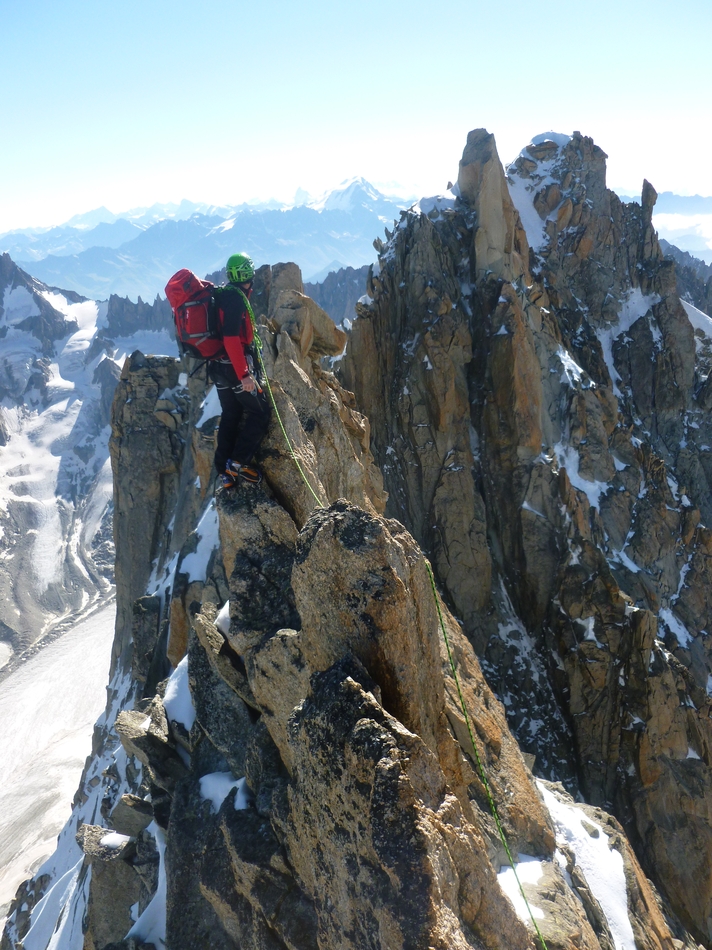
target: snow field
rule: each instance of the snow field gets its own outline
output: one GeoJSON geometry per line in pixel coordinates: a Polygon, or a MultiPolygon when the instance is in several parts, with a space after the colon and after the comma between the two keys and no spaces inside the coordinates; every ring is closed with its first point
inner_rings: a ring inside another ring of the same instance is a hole
{"type": "MultiPolygon", "coordinates": [[[[33,508],[27,519],[32,526],[24,533],[33,535],[32,558],[35,592],[41,596],[50,585],[62,581],[64,560],[67,556],[66,523],[72,516],[72,502],[58,498],[58,478],[61,467],[68,461],[69,469],[80,467],[78,459],[70,459],[69,452],[86,434],[82,420],[84,406],[98,400],[100,393],[93,381],[94,370],[104,355],[100,353],[89,365],[84,365],[84,358],[106,305],[90,301],[73,304],[58,292],[42,292],[48,303],[77,325],[77,330],[55,345],[55,361],[48,366],[47,394],[49,405],[41,405],[36,398],[32,409],[33,393],[27,394],[25,405],[17,405],[5,400],[4,413],[10,432],[10,440],[0,453],[0,510],[7,512],[10,505],[26,505],[33,508]]],[[[37,304],[25,286],[5,290],[3,301],[3,322],[12,328],[3,341],[0,370],[6,381],[18,380],[13,388],[19,397],[29,378],[34,360],[42,355],[39,342],[31,334],[14,328],[23,320],[38,314],[37,304]]],[[[96,447],[100,462],[108,457],[108,430],[105,439],[99,438],[96,447]]],[[[105,504],[91,521],[98,527],[105,504]]],[[[91,475],[97,461],[89,460],[87,474],[91,475]]],[[[108,497],[103,484],[100,491],[102,498],[108,497]]],[[[84,537],[85,543],[91,543],[91,537],[84,537]]]]}
{"type": "Polygon", "coordinates": [[[34,873],[42,862],[54,849],[57,835],[66,821],[86,756],[90,752],[92,727],[104,707],[116,608],[112,604],[95,613],[26,661],[3,682],[0,692],[0,801],[0,914],[13,897],[19,884],[34,873]]]}

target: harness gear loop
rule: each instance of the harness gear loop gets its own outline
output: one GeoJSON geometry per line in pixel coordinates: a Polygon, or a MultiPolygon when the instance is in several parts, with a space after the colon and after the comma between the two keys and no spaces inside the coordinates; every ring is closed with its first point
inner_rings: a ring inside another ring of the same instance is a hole
{"type": "Polygon", "coordinates": [[[315,500],[317,507],[322,508],[326,507],[315,492],[307,478],[288,436],[275,401],[262,356],[263,343],[259,335],[253,310],[246,294],[238,287],[239,292],[243,299],[253,328],[253,339],[258,359],[274,411],[291,456],[297,468],[304,483],[315,500]]]}
{"type": "Polygon", "coordinates": [[[520,892],[543,950],[549,950],[534,916],[516,869],[516,864],[511,853],[481,758],[479,754],[472,725],[462,691],[460,681],[445,624],[432,569],[428,561],[424,559],[425,566],[429,576],[434,599],[453,677],[455,682],[462,711],[480,776],[487,795],[489,806],[503,846],[516,880],[520,892]]]}

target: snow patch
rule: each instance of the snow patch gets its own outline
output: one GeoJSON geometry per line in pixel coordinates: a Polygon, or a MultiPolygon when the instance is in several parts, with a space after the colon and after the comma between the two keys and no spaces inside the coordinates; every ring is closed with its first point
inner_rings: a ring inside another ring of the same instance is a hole
{"type": "Polygon", "coordinates": [[[635,574],[636,574],[642,569],[626,554],[624,548],[619,551],[612,550],[611,555],[611,560],[619,562],[630,571],[635,574]]]}
{"type": "Polygon", "coordinates": [[[237,779],[232,772],[218,772],[208,774],[200,778],[200,790],[201,798],[211,803],[211,812],[216,815],[228,795],[233,788],[237,788],[234,806],[236,810],[242,810],[248,807],[250,799],[245,777],[237,779]]]}
{"type": "Polygon", "coordinates": [[[3,300],[3,311],[2,322],[5,326],[14,327],[31,317],[39,315],[40,311],[32,295],[26,287],[19,286],[12,288],[6,288],[3,300]]]}
{"type": "Polygon", "coordinates": [[[100,842],[100,846],[109,848],[113,850],[117,850],[130,840],[130,836],[124,835],[117,832],[110,832],[101,838],[100,842]]]}
{"type": "MultiPolygon", "coordinates": [[[[104,708],[115,620],[115,606],[111,604],[80,622],[56,641],[49,643],[10,673],[0,688],[0,721],[7,725],[0,733],[0,906],[9,903],[20,883],[34,873],[49,873],[58,880],[82,855],[74,839],[77,826],[73,824],[67,840],[56,840],[69,816],[70,807],[91,743],[93,724],[104,708]]],[[[101,789],[99,785],[82,809],[82,820],[92,824],[94,807],[99,815],[101,789]]]]}
{"type": "Polygon", "coordinates": [[[536,782],[553,820],[556,832],[557,844],[566,845],[575,853],[577,866],[581,869],[594,896],[598,901],[605,915],[617,950],[636,950],[636,944],[628,913],[627,892],[623,857],[611,844],[609,837],[601,826],[575,805],[562,802],[541,782],[536,782]],[[592,837],[583,824],[584,820],[598,832],[597,837],[592,837]]]}
{"type": "Polygon", "coordinates": [[[555,143],[560,148],[565,147],[571,140],[571,136],[564,133],[558,133],[550,130],[550,131],[536,135],[532,139],[530,144],[535,145],[540,145],[550,141],[555,143]]]}
{"type": "Polygon", "coordinates": [[[211,500],[196,529],[199,540],[196,550],[185,557],[180,564],[179,572],[187,574],[190,582],[206,580],[208,567],[211,555],[219,545],[219,522],[218,515],[214,500],[211,500]]]}
{"type": "Polygon", "coordinates": [[[458,197],[454,190],[449,190],[442,195],[422,198],[414,205],[412,209],[415,213],[419,213],[427,216],[434,212],[440,213],[446,210],[454,210],[458,197]]]}
{"type": "Polygon", "coordinates": [[[75,894],[82,887],[80,876],[84,878],[83,886],[88,887],[89,878],[87,874],[81,875],[84,863],[83,854],[75,864],[52,885],[34,910],[32,916],[32,924],[22,943],[24,950],[63,950],[83,945],[82,928],[82,914],[77,921],[75,894]]]}
{"type": "Polygon", "coordinates": [[[165,859],[166,842],[164,833],[154,821],[145,830],[154,837],[159,855],[159,872],[157,889],[153,898],[139,918],[126,935],[126,939],[133,937],[139,942],[153,943],[157,950],[164,950],[165,946],[166,926],[166,904],[167,882],[165,859]]]}
{"type": "Polygon", "coordinates": [[[638,319],[645,316],[654,305],[660,302],[660,296],[656,294],[644,295],[640,288],[632,288],[628,294],[621,302],[617,323],[612,323],[603,328],[597,329],[597,335],[602,348],[603,354],[611,379],[614,394],[621,399],[622,394],[617,384],[622,380],[614,365],[613,350],[613,344],[621,335],[629,330],[638,319]]]}
{"type": "Polygon", "coordinates": [[[687,648],[692,642],[693,638],[685,627],[672,612],[669,608],[664,608],[659,611],[659,617],[671,633],[673,633],[682,648],[687,648]]]}
{"type": "Polygon", "coordinates": [[[544,920],[545,912],[528,901],[529,909],[522,895],[517,880],[517,875],[522,885],[528,884],[536,885],[543,875],[543,862],[539,859],[520,853],[516,866],[516,877],[512,868],[506,865],[502,867],[497,876],[500,886],[511,902],[519,919],[528,924],[532,917],[544,920]]]}
{"type": "Polygon", "coordinates": [[[171,675],[168,681],[163,702],[168,719],[182,724],[189,733],[196,719],[196,714],[189,686],[188,672],[188,654],[180,662],[171,675]]]}
{"type": "Polygon", "coordinates": [[[595,643],[598,647],[602,649],[604,648],[604,644],[599,641],[595,634],[595,617],[591,616],[584,619],[576,619],[575,622],[584,628],[585,633],[584,635],[584,639],[595,643]]]}
{"type": "Polygon", "coordinates": [[[221,408],[217,387],[213,386],[206,395],[201,405],[201,414],[196,424],[196,428],[201,428],[206,422],[212,418],[220,416],[222,411],[221,408]]]}
{"type": "Polygon", "coordinates": [[[583,370],[575,361],[569,352],[565,350],[562,346],[559,346],[556,354],[562,364],[563,370],[560,381],[565,384],[568,384],[571,388],[575,388],[576,384],[580,384],[583,376],[583,370]]]}
{"type": "Polygon", "coordinates": [[[580,462],[577,450],[570,446],[565,446],[562,441],[553,446],[559,468],[565,468],[571,484],[587,496],[591,507],[600,508],[600,497],[607,492],[610,487],[609,483],[598,481],[589,481],[579,474],[579,466],[580,462]]]}
{"type": "Polygon", "coordinates": [[[228,635],[230,626],[230,603],[228,599],[221,609],[216,619],[216,626],[218,630],[226,636],[228,635]]]}

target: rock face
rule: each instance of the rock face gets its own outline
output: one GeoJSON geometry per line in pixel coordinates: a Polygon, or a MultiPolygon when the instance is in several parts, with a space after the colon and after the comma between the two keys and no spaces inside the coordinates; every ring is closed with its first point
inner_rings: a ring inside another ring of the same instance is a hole
{"type": "Polygon", "coordinates": [[[709,679],[712,669],[706,596],[710,509],[709,340],[691,322],[676,292],[674,262],[664,259],[651,222],[656,191],[645,181],[641,204],[623,204],[605,185],[605,154],[586,136],[543,136],[533,142],[505,172],[490,135],[478,129],[467,137],[455,197],[428,200],[403,215],[369,279],[370,304],[359,306],[341,376],[371,421],[373,449],[390,496],[386,513],[401,520],[428,554],[524,750],[536,756],[536,770],[616,814],[648,872],[699,940],[712,940],[712,790],[709,679]]]}
{"type": "Polygon", "coordinates": [[[108,334],[120,337],[126,337],[138,331],[172,329],[173,325],[173,317],[169,302],[158,295],[152,304],[143,301],[139,295],[136,305],[128,298],[122,298],[117,295],[111,294],[108,301],[106,321],[106,329],[108,334]]]}
{"type": "Polygon", "coordinates": [[[709,316],[712,311],[712,265],[708,265],[687,252],[683,251],[663,239],[659,241],[660,245],[666,257],[672,259],[675,263],[677,286],[681,299],[687,301],[709,316]]]}
{"type": "MultiPolygon", "coordinates": [[[[53,356],[53,344],[77,329],[77,325],[68,320],[48,302],[42,292],[49,289],[26,273],[13,262],[7,253],[0,255],[0,339],[5,340],[17,335],[17,331],[30,333],[40,342],[42,354],[45,358],[53,356]]],[[[0,378],[0,397],[19,397],[24,393],[27,380],[18,379],[17,374],[12,372],[12,364],[5,358],[1,363],[2,371],[0,378]]]]}
{"type": "MultiPolygon", "coordinates": [[[[56,931],[81,920],[84,948],[196,950],[360,950],[364,947],[459,950],[534,950],[539,944],[521,895],[508,890],[505,841],[537,873],[521,876],[532,913],[549,950],[613,950],[623,917],[630,948],[692,950],[696,945],[644,876],[621,826],[601,809],[578,808],[560,786],[537,785],[508,726],[505,710],[486,681],[468,634],[436,592],[414,533],[384,513],[389,502],[371,452],[372,432],[352,395],[321,363],[339,354],[346,337],[307,295],[293,264],[259,270],[254,295],[268,377],[290,447],[275,418],[258,455],[265,482],[213,494],[212,445],[217,400],[175,360],[132,353],[123,367],[113,406],[111,454],[115,481],[118,611],[110,701],[67,826],[75,850],[67,876],[48,874],[21,887],[8,919],[1,950],[33,945],[33,927],[60,881],[56,931]],[[579,859],[571,826],[599,839],[618,876],[614,903],[579,859]]],[[[658,662],[652,613],[634,607],[602,569],[595,535],[582,546],[574,568],[594,562],[593,577],[561,587],[562,605],[589,582],[602,621],[591,628],[602,641],[636,631],[626,672],[658,662]]],[[[468,619],[496,613],[506,601],[506,587],[493,605],[492,585],[506,580],[496,552],[489,551],[485,500],[467,502],[459,462],[473,460],[469,434],[449,478],[439,478],[442,518],[450,520],[449,538],[465,536],[483,549],[468,619]]],[[[494,197],[502,193],[492,142],[480,139],[491,186],[486,250],[493,265],[505,269],[527,259],[524,233],[511,206],[512,248],[497,256],[494,197]]],[[[453,383],[444,422],[456,429],[469,404],[466,380],[453,383]]],[[[509,323],[521,335],[519,364],[535,380],[523,314],[516,310],[509,323]]],[[[468,330],[456,327],[458,283],[449,285],[451,339],[466,345],[468,330]]],[[[509,466],[503,493],[521,478],[519,454],[499,449],[509,466]]],[[[451,601],[455,577],[467,575],[465,547],[445,588],[451,601]]],[[[404,486],[386,472],[398,507],[406,496],[404,486]]],[[[528,460],[533,452],[534,410],[526,424],[528,460]]],[[[426,285],[415,281],[427,304],[441,310],[426,285]]],[[[673,793],[664,765],[653,778],[673,793]]],[[[445,254],[422,241],[423,260],[445,254]]],[[[425,216],[423,230],[434,240],[438,227],[425,216]]],[[[589,674],[586,694],[601,719],[589,674]]],[[[442,371],[446,356],[434,347],[430,352],[442,371]]],[[[559,481],[576,503],[575,489],[561,474],[559,481]]],[[[640,796],[640,808],[653,808],[653,796],[640,796]]],[[[436,404],[434,390],[417,418],[436,404]]],[[[561,717],[558,741],[569,740],[561,717]]],[[[520,628],[523,646],[535,636],[520,628]]],[[[442,574],[443,545],[435,562],[442,574]]]]}
{"type": "Polygon", "coordinates": [[[63,623],[70,623],[110,593],[113,576],[113,549],[111,543],[111,511],[106,507],[111,488],[106,457],[111,405],[120,369],[98,349],[93,353],[90,341],[102,316],[102,307],[72,292],[47,287],[24,272],[5,254],[0,257],[0,515],[0,636],[3,658],[9,646],[13,664],[28,647],[63,623]]]}
{"type": "Polygon", "coordinates": [[[350,326],[355,316],[355,306],[359,299],[364,295],[369,268],[367,264],[360,268],[346,267],[329,273],[325,279],[319,283],[305,283],[305,292],[321,307],[325,310],[337,325],[344,326],[346,320],[350,326]]]}

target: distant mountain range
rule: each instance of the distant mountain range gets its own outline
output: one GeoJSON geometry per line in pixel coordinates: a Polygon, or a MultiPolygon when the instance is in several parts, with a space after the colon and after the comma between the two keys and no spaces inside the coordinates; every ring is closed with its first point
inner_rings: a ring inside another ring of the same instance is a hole
{"type": "Polygon", "coordinates": [[[346,266],[360,267],[375,260],[374,241],[409,202],[382,194],[362,178],[354,178],[316,200],[301,192],[302,202],[288,207],[275,202],[218,207],[186,201],[137,209],[116,215],[104,207],[75,217],[62,226],[45,229],[25,229],[0,235],[0,249],[48,285],[70,289],[93,299],[106,299],[112,294],[149,300],[162,293],[167,279],[181,267],[187,267],[202,276],[223,266],[227,257],[238,250],[247,250],[258,264],[291,260],[300,266],[306,280],[321,280],[330,272],[346,266]]]}
{"type": "MultiPolygon", "coordinates": [[[[0,252],[7,252],[20,265],[48,285],[72,290],[90,298],[104,300],[113,294],[134,299],[152,300],[163,291],[168,277],[184,266],[202,276],[223,267],[228,256],[238,250],[248,250],[258,264],[292,260],[300,266],[305,280],[313,284],[323,281],[329,273],[348,267],[359,268],[376,260],[373,242],[411,202],[383,194],[362,178],[353,178],[317,199],[300,190],[291,206],[272,201],[220,206],[187,201],[135,208],[117,215],[103,207],[74,217],[59,227],[16,230],[0,235],[0,252]]],[[[681,196],[665,191],[657,197],[654,222],[661,238],[707,262],[712,264],[712,197],[681,196]]],[[[620,193],[624,201],[639,200],[636,196],[620,193]]]]}

